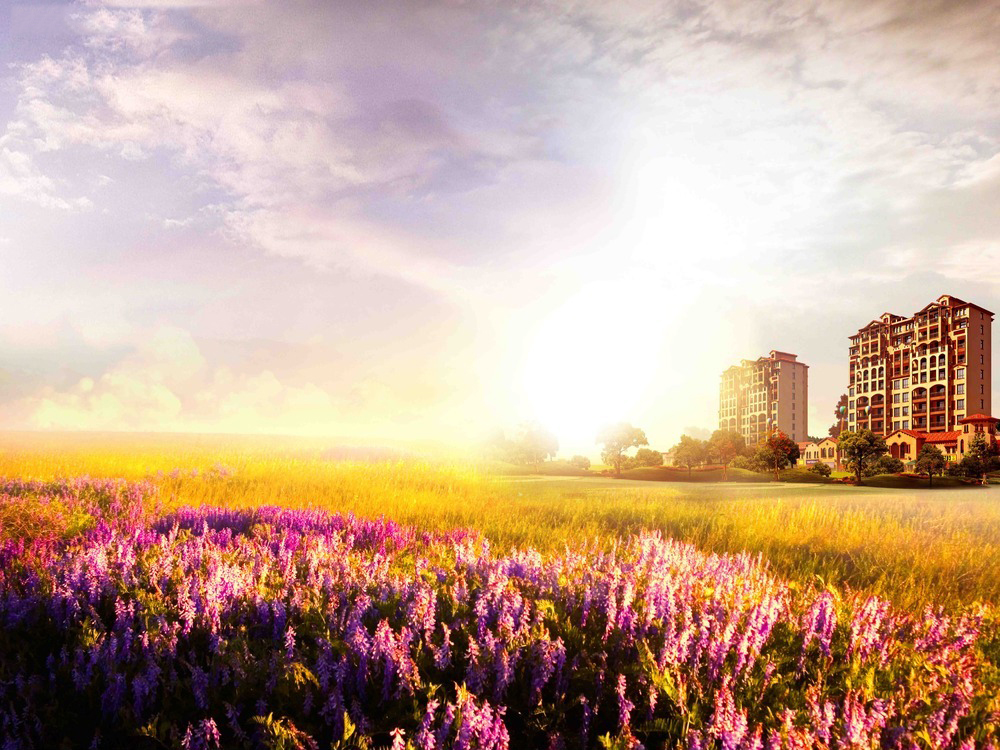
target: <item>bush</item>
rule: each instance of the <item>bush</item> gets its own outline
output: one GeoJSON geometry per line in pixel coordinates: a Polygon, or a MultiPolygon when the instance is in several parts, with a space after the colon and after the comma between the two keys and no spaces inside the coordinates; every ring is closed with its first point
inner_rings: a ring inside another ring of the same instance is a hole
{"type": "Polygon", "coordinates": [[[809,468],[809,471],[824,477],[829,477],[832,473],[831,467],[822,461],[818,461],[809,468]]]}
{"type": "Polygon", "coordinates": [[[872,461],[866,463],[862,473],[864,476],[869,477],[884,474],[897,474],[903,472],[905,468],[903,462],[899,459],[887,454],[885,454],[872,461]]]}
{"type": "Polygon", "coordinates": [[[591,465],[590,459],[585,456],[579,455],[575,455],[568,461],[571,465],[582,470],[588,470],[591,465]]]}

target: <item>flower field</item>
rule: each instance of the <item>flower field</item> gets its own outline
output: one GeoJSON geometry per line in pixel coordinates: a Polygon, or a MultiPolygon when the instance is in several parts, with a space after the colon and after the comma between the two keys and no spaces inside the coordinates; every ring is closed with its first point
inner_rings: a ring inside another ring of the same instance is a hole
{"type": "Polygon", "coordinates": [[[426,530],[382,518],[346,516],[314,508],[185,506],[164,492],[165,482],[116,480],[4,481],[0,486],[0,730],[4,749],[98,747],[243,748],[875,748],[988,748],[1000,742],[1000,630],[993,607],[976,604],[906,610],[867,592],[803,583],[775,573],[760,554],[712,554],[652,530],[539,551],[516,545],[494,549],[489,538],[471,529],[426,530]]]}

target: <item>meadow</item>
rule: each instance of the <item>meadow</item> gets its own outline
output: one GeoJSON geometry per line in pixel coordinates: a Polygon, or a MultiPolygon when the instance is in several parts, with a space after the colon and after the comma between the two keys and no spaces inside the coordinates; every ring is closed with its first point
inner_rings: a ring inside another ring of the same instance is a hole
{"type": "Polygon", "coordinates": [[[996,747],[1000,688],[1000,488],[897,489],[775,483],[660,483],[585,477],[504,477],[458,459],[344,462],[322,440],[173,436],[117,436],[0,434],[0,618],[0,726],[8,748],[97,746],[204,747],[651,747],[996,747]]]}

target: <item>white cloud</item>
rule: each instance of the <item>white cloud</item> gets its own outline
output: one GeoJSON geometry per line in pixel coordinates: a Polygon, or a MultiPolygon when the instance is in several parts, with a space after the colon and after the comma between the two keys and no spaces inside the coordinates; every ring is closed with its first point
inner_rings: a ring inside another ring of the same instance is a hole
{"type": "Polygon", "coordinates": [[[85,376],[62,388],[48,386],[0,406],[0,424],[9,429],[138,430],[253,432],[280,432],[302,434],[334,434],[340,429],[388,435],[398,430],[398,415],[419,414],[425,407],[409,399],[406,388],[388,388],[375,380],[363,379],[337,397],[316,382],[285,382],[269,369],[245,373],[223,365],[211,363],[187,330],[165,326],[154,329],[132,331],[136,349],[96,377],[85,376]]]}

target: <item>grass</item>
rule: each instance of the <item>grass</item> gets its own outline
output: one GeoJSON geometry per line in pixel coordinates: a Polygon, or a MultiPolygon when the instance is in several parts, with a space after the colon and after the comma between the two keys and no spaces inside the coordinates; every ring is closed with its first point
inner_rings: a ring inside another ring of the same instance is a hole
{"type": "MultiPolygon", "coordinates": [[[[698,481],[671,483],[604,478],[500,477],[470,465],[414,460],[366,464],[326,460],[330,446],[318,440],[178,436],[4,435],[0,435],[0,476],[46,479],[77,476],[150,478],[164,506],[211,504],[240,507],[269,504],[293,507],[316,507],[370,517],[384,516],[428,530],[477,527],[498,547],[531,546],[546,552],[583,539],[609,544],[617,536],[654,528],[713,552],[749,551],[763,555],[780,574],[802,585],[833,584],[882,595],[909,609],[1000,601],[1000,487],[943,488],[950,481],[936,478],[931,491],[924,480],[902,477],[871,478],[860,488],[830,483],[768,483],[769,477],[730,469],[730,482],[722,484],[712,472],[696,472],[698,481]]],[[[86,519],[65,517],[57,506],[31,511],[33,522],[47,527],[86,528],[86,519]]],[[[0,513],[0,534],[16,535],[30,512],[7,505],[0,513]]]]}

